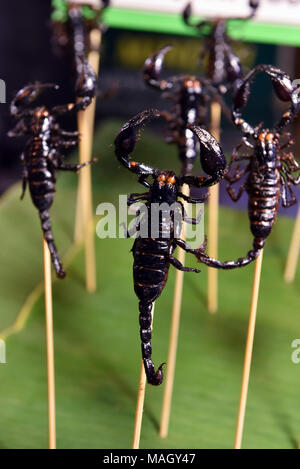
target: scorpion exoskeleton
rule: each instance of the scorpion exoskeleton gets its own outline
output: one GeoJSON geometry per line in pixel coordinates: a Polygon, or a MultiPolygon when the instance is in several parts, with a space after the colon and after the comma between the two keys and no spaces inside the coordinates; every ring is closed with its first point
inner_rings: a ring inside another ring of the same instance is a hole
{"type": "MultiPolygon", "coordinates": [[[[220,91],[223,93],[227,91],[228,86],[236,86],[243,75],[240,60],[232,50],[231,42],[226,32],[228,19],[219,18],[215,20],[204,20],[195,24],[190,21],[192,10],[189,2],[183,12],[183,20],[187,25],[198,29],[199,33],[205,27],[210,26],[211,30],[207,37],[205,37],[204,50],[200,56],[201,63],[208,55],[207,75],[211,80],[214,85],[218,86],[220,91]]],[[[249,0],[250,14],[244,18],[233,18],[247,20],[253,18],[259,5],[259,0],[249,0]]]]}
{"type": "Polygon", "coordinates": [[[200,260],[211,267],[229,269],[245,266],[257,258],[265,243],[265,239],[269,236],[277,215],[281,197],[283,207],[288,207],[297,202],[290,184],[296,185],[300,184],[300,174],[296,177],[291,173],[300,171],[300,167],[291,152],[284,151],[293,143],[290,139],[290,134],[284,134],[283,129],[291,122],[298,112],[300,104],[299,96],[289,76],[281,70],[270,65],[258,65],[244,78],[235,96],[232,114],[234,124],[244,133],[243,142],[234,149],[229,167],[235,166],[233,176],[228,172],[225,176],[229,183],[227,190],[232,200],[237,201],[246,189],[248,196],[248,213],[251,231],[254,237],[253,244],[253,249],[248,252],[247,256],[236,261],[221,262],[204,255],[200,260]],[[250,85],[257,74],[262,72],[271,77],[276,94],[281,101],[290,101],[290,107],[283,115],[279,121],[272,129],[262,128],[262,124],[254,127],[242,118],[241,109],[246,106],[250,93],[250,85]],[[241,180],[243,176],[247,177],[236,194],[231,185],[241,180]],[[239,151],[244,144],[251,149],[249,155],[241,155],[239,151]],[[240,169],[239,161],[249,161],[245,169],[240,169]],[[285,142],[280,141],[283,136],[288,137],[285,142]]]}
{"type": "MultiPolygon", "coordinates": [[[[64,150],[76,146],[79,139],[79,132],[70,132],[62,130],[56,120],[61,114],[84,109],[90,102],[89,96],[81,96],[75,104],[58,105],[48,109],[44,106],[30,107],[40,93],[48,89],[58,89],[57,85],[49,83],[42,84],[37,82],[26,86],[17,93],[11,104],[10,109],[11,114],[18,122],[15,128],[9,132],[9,137],[28,136],[25,149],[21,156],[21,160],[24,166],[23,173],[23,188],[21,199],[23,198],[28,183],[32,200],[39,212],[44,237],[48,245],[55,270],[59,278],[65,277],[65,273],[58,255],[51,228],[49,210],[53,202],[56,179],[56,170],[77,171],[92,162],[81,164],[67,164],[63,163],[64,150]]],[[[78,88],[78,96],[82,95],[85,90],[89,88],[89,83],[81,82],[82,88],[78,88]]]]}
{"type": "MultiPolygon", "coordinates": [[[[162,96],[172,100],[174,104],[171,114],[165,111],[160,114],[167,120],[169,134],[166,140],[169,143],[176,143],[179,151],[179,157],[182,163],[181,175],[187,175],[191,173],[196,159],[199,152],[199,142],[197,137],[189,128],[190,125],[205,127],[207,126],[208,104],[214,100],[218,100],[222,106],[223,110],[231,117],[228,112],[225,104],[219,96],[218,91],[211,83],[210,80],[200,77],[185,75],[180,75],[164,79],[160,79],[160,75],[164,60],[165,55],[172,47],[167,45],[152,56],[146,59],[144,67],[144,81],[150,86],[163,92],[162,96]]],[[[204,156],[200,152],[200,162],[205,165],[204,156]]]]}
{"type": "MultiPolygon", "coordinates": [[[[139,311],[140,333],[142,345],[142,355],[148,383],[155,385],[161,385],[163,378],[162,363],[156,371],[151,358],[152,351],[151,344],[151,312],[153,303],[161,294],[166,284],[170,265],[182,271],[199,273],[198,269],[183,266],[172,254],[178,245],[187,252],[193,254],[198,258],[198,249],[192,249],[180,236],[182,227],[174,222],[176,208],[174,204],[178,203],[177,209],[181,212],[182,218],[185,222],[193,224],[199,223],[199,219],[188,218],[182,203],[177,198],[181,198],[191,203],[198,203],[206,201],[206,195],[197,199],[181,194],[180,189],[183,184],[196,187],[206,187],[215,183],[222,177],[221,166],[224,170],[226,163],[224,155],[219,144],[207,131],[196,126],[189,127],[199,140],[202,154],[206,164],[204,168],[208,175],[207,177],[185,176],[177,177],[174,172],[156,169],[143,163],[139,163],[130,159],[130,155],[134,150],[140,131],[141,126],[150,119],[160,117],[162,112],[152,109],[140,113],[124,125],[115,140],[115,152],[118,159],[126,168],[139,176],[138,181],[149,190],[143,194],[135,193],[128,196],[128,205],[144,200],[147,211],[144,217],[138,215],[139,228],[132,250],[134,259],[133,272],[135,293],[139,299],[139,311]],[[160,204],[161,211],[156,234],[152,233],[153,225],[151,215],[154,204],[160,204]],[[138,233],[146,233],[146,236],[141,237],[138,233]],[[152,177],[152,183],[146,180],[152,177]]],[[[128,232],[128,236],[132,236],[134,232],[128,232]]],[[[204,247],[200,247],[201,254],[204,247]]]]}

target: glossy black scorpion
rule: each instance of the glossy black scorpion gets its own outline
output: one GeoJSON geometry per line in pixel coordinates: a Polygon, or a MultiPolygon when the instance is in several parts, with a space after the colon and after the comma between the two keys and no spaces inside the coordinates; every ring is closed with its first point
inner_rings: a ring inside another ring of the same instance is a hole
{"type": "Polygon", "coordinates": [[[248,213],[251,231],[254,237],[253,244],[253,249],[248,252],[247,256],[236,261],[221,262],[203,255],[201,261],[212,267],[228,269],[245,266],[257,258],[271,231],[277,215],[281,197],[283,207],[288,207],[297,202],[291,186],[300,184],[300,167],[291,152],[285,152],[292,143],[290,134],[282,132],[284,128],[293,120],[299,110],[300,103],[299,94],[288,75],[275,67],[268,65],[258,65],[244,78],[235,96],[232,115],[234,123],[244,134],[243,141],[233,152],[229,168],[235,167],[232,175],[229,171],[225,176],[229,183],[227,190],[232,200],[237,201],[246,190],[248,197],[248,213]],[[281,101],[290,102],[290,107],[283,115],[279,121],[272,129],[262,128],[262,124],[254,127],[242,118],[242,110],[246,105],[249,99],[251,83],[258,73],[265,73],[271,78],[276,94],[281,101]],[[241,180],[243,176],[247,177],[236,194],[231,185],[241,180]],[[240,150],[244,145],[250,149],[250,155],[240,154],[240,150]],[[239,165],[240,160],[248,162],[247,166],[241,170],[239,165]],[[298,177],[293,176],[293,172],[298,172],[298,177]],[[286,141],[281,141],[284,136],[286,141]]]}
{"type": "MultiPolygon", "coordinates": [[[[118,159],[126,168],[139,176],[138,181],[147,188],[148,192],[131,194],[128,198],[128,206],[140,201],[144,201],[148,211],[144,217],[139,217],[139,233],[143,233],[143,227],[146,222],[146,236],[136,236],[132,250],[134,259],[133,272],[135,293],[139,299],[139,311],[140,333],[142,345],[142,355],[148,383],[155,385],[161,385],[163,378],[163,363],[156,371],[151,358],[152,353],[151,342],[151,312],[153,303],[160,295],[167,281],[170,264],[180,270],[199,273],[198,269],[185,267],[172,255],[177,246],[194,255],[198,258],[198,249],[192,249],[184,240],[180,239],[181,227],[174,223],[175,212],[174,203],[179,203],[181,214],[186,223],[197,224],[200,220],[187,217],[182,203],[177,200],[181,198],[191,203],[203,202],[207,197],[196,199],[186,196],[180,192],[180,187],[184,184],[197,187],[206,187],[216,183],[222,178],[226,163],[224,155],[220,146],[217,142],[207,131],[196,126],[189,126],[191,130],[199,140],[202,154],[205,161],[204,169],[208,175],[200,177],[192,176],[185,176],[177,177],[173,171],[162,171],[142,163],[130,160],[130,155],[134,150],[140,131],[141,126],[150,119],[160,117],[161,113],[155,109],[145,111],[137,115],[124,125],[115,140],[115,152],[118,159]],[[153,228],[151,220],[151,210],[154,204],[161,204],[161,215],[157,232],[154,237],[147,227],[153,228]],[[146,180],[152,177],[152,183],[146,180]]],[[[129,232],[128,236],[134,235],[129,232]]]]}
{"type": "Polygon", "coordinates": [[[76,104],[71,103],[64,105],[58,105],[48,109],[44,106],[39,106],[32,109],[31,105],[40,94],[40,93],[50,89],[58,89],[58,85],[52,84],[35,83],[26,86],[17,93],[10,106],[11,115],[18,120],[16,127],[9,132],[9,137],[28,136],[25,149],[21,156],[21,160],[24,166],[23,173],[23,190],[21,198],[23,198],[28,183],[32,200],[39,212],[44,237],[48,244],[53,264],[58,277],[63,278],[65,273],[58,255],[51,229],[49,210],[53,202],[56,178],[55,174],[57,170],[72,171],[76,172],[91,162],[80,164],[67,164],[63,162],[64,151],[77,145],[79,137],[78,132],[69,132],[62,130],[57,122],[57,117],[65,113],[84,109],[90,104],[95,82],[95,76],[89,73],[87,77],[80,77],[77,88],[78,99],[76,104]]]}
{"type": "MultiPolygon", "coordinates": [[[[165,111],[160,114],[167,120],[168,128],[168,136],[165,140],[169,143],[176,143],[179,151],[179,157],[182,163],[181,175],[187,175],[191,173],[196,159],[199,152],[199,142],[197,137],[189,128],[190,125],[206,127],[208,114],[208,104],[213,100],[218,100],[222,106],[224,111],[228,113],[225,105],[219,96],[218,90],[211,84],[210,80],[194,76],[182,75],[171,77],[167,79],[159,79],[163,64],[165,55],[172,47],[166,46],[145,61],[144,70],[144,79],[147,85],[163,92],[163,97],[172,100],[174,104],[171,114],[165,111]]],[[[200,152],[200,162],[205,165],[204,156],[200,152]]]]}
{"type": "MultiPolygon", "coordinates": [[[[110,96],[111,92],[101,93],[97,92],[97,78],[87,58],[89,52],[93,49],[93,45],[90,40],[90,32],[95,29],[102,29],[103,25],[99,22],[102,12],[109,4],[109,0],[103,0],[99,3],[100,7],[98,10],[92,9],[95,16],[89,20],[83,16],[82,8],[88,6],[83,2],[82,4],[70,2],[68,9],[68,20],[64,22],[56,21],[52,21],[54,51],[60,56],[65,58],[75,67],[76,83],[76,98],[86,97],[91,98],[95,96],[100,97],[110,96]]],[[[115,90],[112,87],[112,92],[115,90]]]]}
{"type": "MultiPolygon", "coordinates": [[[[225,93],[229,87],[236,86],[243,76],[240,60],[232,50],[231,42],[226,32],[227,24],[228,19],[219,18],[215,20],[204,20],[195,24],[191,22],[191,18],[192,10],[189,2],[183,12],[183,21],[189,26],[196,28],[199,32],[208,26],[212,29],[206,38],[205,36],[204,49],[200,57],[201,63],[208,55],[207,70],[207,75],[211,80],[214,85],[218,86],[221,92],[225,93]]],[[[260,0],[249,0],[250,14],[244,18],[233,18],[247,20],[253,18],[259,6],[260,0]]]]}

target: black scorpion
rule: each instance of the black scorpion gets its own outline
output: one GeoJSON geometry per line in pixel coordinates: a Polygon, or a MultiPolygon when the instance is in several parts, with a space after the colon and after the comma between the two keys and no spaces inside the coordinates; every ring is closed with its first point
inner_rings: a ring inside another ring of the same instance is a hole
{"type": "Polygon", "coordinates": [[[232,158],[229,167],[235,166],[233,175],[229,173],[224,176],[230,182],[227,189],[232,200],[237,201],[246,189],[248,196],[248,213],[251,231],[254,237],[253,244],[253,249],[249,251],[246,257],[236,260],[222,263],[205,255],[200,260],[211,267],[228,269],[245,266],[257,258],[271,231],[277,215],[281,197],[283,207],[288,207],[297,202],[290,184],[296,185],[300,184],[300,174],[296,177],[291,173],[300,171],[300,167],[291,152],[284,151],[293,143],[289,134],[283,133],[283,129],[293,120],[299,110],[300,102],[299,95],[288,75],[282,71],[270,65],[257,65],[243,80],[234,98],[233,117],[234,124],[244,133],[243,141],[233,152],[232,158]],[[243,119],[241,112],[248,102],[251,83],[258,73],[265,73],[271,78],[275,92],[281,101],[290,102],[290,106],[273,129],[262,128],[261,124],[254,127],[243,119]],[[243,178],[243,176],[248,176],[237,193],[233,190],[232,185],[243,178]],[[239,150],[244,144],[251,149],[249,155],[241,155],[239,150]],[[240,169],[239,161],[249,162],[244,169],[240,169]],[[281,141],[285,135],[286,141],[281,141]]]}
{"type": "Polygon", "coordinates": [[[9,132],[9,136],[16,137],[24,135],[28,136],[25,149],[21,156],[21,160],[24,166],[23,173],[23,190],[21,198],[23,198],[28,183],[32,200],[39,212],[44,237],[47,242],[56,273],[59,278],[63,278],[65,273],[58,255],[51,229],[49,210],[53,202],[56,178],[56,170],[73,171],[75,172],[90,163],[78,164],[67,164],[63,162],[64,151],[77,145],[79,137],[78,132],[68,132],[61,129],[56,119],[62,114],[85,109],[90,103],[95,90],[95,74],[91,71],[87,76],[80,77],[77,87],[77,93],[78,99],[76,104],[71,103],[64,105],[59,105],[48,109],[44,106],[30,107],[40,93],[48,89],[58,89],[58,85],[38,83],[27,85],[18,92],[12,102],[10,108],[11,114],[18,122],[15,128],[9,132]]]}
{"type": "MultiPolygon", "coordinates": [[[[187,252],[193,254],[198,258],[198,249],[192,249],[184,240],[180,239],[181,228],[174,223],[175,211],[173,204],[178,203],[185,222],[195,224],[199,223],[199,218],[195,219],[187,217],[182,203],[177,201],[179,197],[191,203],[205,202],[206,197],[195,199],[180,193],[180,187],[184,184],[197,187],[206,187],[216,183],[223,175],[221,168],[225,169],[226,163],[224,155],[221,148],[215,139],[205,130],[195,126],[190,126],[191,130],[199,140],[203,157],[207,163],[205,170],[209,176],[200,177],[186,176],[177,177],[173,171],[161,171],[145,164],[130,160],[130,155],[134,150],[140,131],[141,126],[150,119],[160,117],[161,113],[156,110],[148,110],[137,115],[124,125],[115,140],[115,152],[118,159],[126,168],[139,176],[138,181],[147,188],[148,192],[131,194],[128,198],[128,205],[144,200],[148,213],[143,217],[139,216],[139,233],[143,233],[146,224],[146,237],[137,235],[132,250],[134,259],[133,272],[135,293],[139,299],[139,311],[140,333],[142,345],[142,355],[148,383],[155,385],[161,385],[163,378],[163,363],[156,371],[151,358],[152,353],[151,342],[151,313],[153,302],[160,296],[167,281],[170,264],[182,271],[199,273],[198,269],[183,266],[172,254],[178,245],[187,252]],[[149,228],[154,229],[151,220],[151,209],[154,204],[161,204],[161,215],[157,232],[154,236],[149,232],[149,228]],[[152,182],[147,181],[148,177],[152,178],[152,182]]],[[[203,246],[199,251],[203,252],[203,246]]],[[[129,232],[128,236],[134,234],[129,232]]]]}
{"type": "MultiPolygon", "coordinates": [[[[213,100],[219,100],[226,113],[226,106],[220,98],[217,89],[211,85],[210,80],[194,76],[182,75],[171,77],[167,79],[160,79],[160,75],[164,60],[165,55],[172,47],[166,46],[147,59],[144,66],[144,79],[147,85],[164,92],[162,96],[173,101],[174,105],[171,114],[165,111],[160,114],[167,120],[169,134],[166,140],[169,143],[176,143],[179,151],[179,157],[182,163],[181,175],[187,175],[191,173],[196,159],[199,152],[199,142],[197,137],[189,128],[190,125],[205,127],[207,124],[208,104],[213,100]]],[[[204,156],[200,154],[200,162],[205,165],[204,156]]]]}
{"type": "MultiPolygon", "coordinates": [[[[228,19],[219,18],[215,20],[204,20],[194,24],[190,21],[192,12],[191,5],[189,2],[183,12],[183,21],[189,26],[195,27],[199,32],[206,27],[210,27],[210,32],[205,39],[204,50],[200,57],[201,61],[208,55],[207,71],[207,75],[217,87],[218,85],[221,92],[226,92],[228,87],[236,86],[243,76],[240,60],[232,50],[231,42],[226,32],[228,19]]],[[[244,18],[233,18],[247,20],[253,18],[259,5],[259,0],[249,0],[250,14],[244,18]]]]}

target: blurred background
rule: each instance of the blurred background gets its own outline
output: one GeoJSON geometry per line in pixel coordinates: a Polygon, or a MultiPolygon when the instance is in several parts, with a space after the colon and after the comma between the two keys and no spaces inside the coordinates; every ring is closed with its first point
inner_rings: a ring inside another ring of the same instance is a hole
{"type": "MultiPolygon", "coordinates": [[[[0,189],[1,193],[20,177],[21,167],[18,159],[25,141],[21,138],[17,139],[8,139],[7,132],[14,124],[9,114],[9,104],[15,93],[26,84],[33,81],[52,82],[59,84],[61,90],[45,95],[44,102],[49,105],[66,102],[73,99],[74,83],[69,64],[55,56],[52,45],[50,20],[51,14],[51,0],[42,1],[34,0],[27,2],[16,0],[8,2],[1,0],[0,37],[1,72],[0,77],[6,84],[6,104],[0,104],[0,189]]],[[[146,87],[143,81],[141,71],[145,59],[163,45],[171,44],[175,47],[166,56],[164,74],[168,75],[187,73],[201,74],[201,66],[199,62],[199,56],[202,40],[197,37],[189,37],[142,31],[111,28],[105,34],[102,46],[101,67],[99,90],[105,92],[118,84],[118,89],[113,96],[98,101],[96,118],[99,125],[103,120],[117,119],[123,122],[146,107],[156,107],[166,110],[170,105],[166,100],[162,100],[159,93],[146,87]]],[[[286,71],[293,77],[300,77],[299,48],[272,44],[248,43],[234,40],[234,50],[240,56],[245,72],[258,63],[274,64],[286,71]]],[[[267,124],[271,124],[275,114],[280,112],[280,105],[273,95],[267,79],[258,79],[253,91],[254,98],[250,99],[248,111],[253,123],[263,121],[267,124]]],[[[222,141],[225,151],[229,153],[240,136],[225,118],[222,124],[222,141]]],[[[75,117],[63,121],[65,128],[76,128],[75,117]]],[[[293,209],[285,212],[294,213],[293,209]]]]}

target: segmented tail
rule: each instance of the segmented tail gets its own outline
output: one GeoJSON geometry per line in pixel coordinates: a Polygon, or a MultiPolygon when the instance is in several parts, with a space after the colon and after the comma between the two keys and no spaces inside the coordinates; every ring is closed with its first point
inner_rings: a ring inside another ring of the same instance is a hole
{"type": "Polygon", "coordinates": [[[50,210],[46,210],[39,212],[42,228],[44,235],[46,241],[49,248],[50,253],[52,262],[58,278],[64,278],[66,274],[64,270],[61,262],[59,258],[57,250],[54,242],[54,238],[52,233],[51,226],[49,211],[50,210]]]}
{"type": "Polygon", "coordinates": [[[139,308],[140,314],[139,316],[141,344],[142,354],[145,371],[148,383],[156,386],[162,384],[163,378],[163,367],[164,363],[162,363],[156,371],[153,363],[151,357],[152,353],[151,338],[152,333],[151,332],[152,314],[151,316],[152,307],[153,303],[147,303],[139,302],[139,308]]]}
{"type": "Polygon", "coordinates": [[[216,259],[210,257],[202,251],[197,257],[200,262],[214,268],[228,270],[246,266],[255,260],[256,260],[260,253],[262,248],[264,247],[265,241],[263,238],[254,238],[253,243],[253,249],[249,251],[245,257],[237,259],[236,261],[228,261],[222,262],[216,259]]]}

